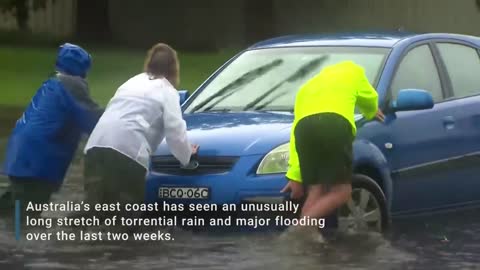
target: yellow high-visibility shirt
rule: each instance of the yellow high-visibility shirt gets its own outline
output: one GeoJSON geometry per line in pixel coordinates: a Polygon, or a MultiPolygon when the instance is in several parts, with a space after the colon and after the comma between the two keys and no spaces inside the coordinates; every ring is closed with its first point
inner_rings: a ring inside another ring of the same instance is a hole
{"type": "Polygon", "coordinates": [[[290,147],[289,168],[286,175],[287,178],[294,181],[301,182],[300,166],[297,152],[296,152],[294,131],[297,124],[300,120],[307,116],[319,113],[336,113],[344,117],[351,123],[354,137],[356,134],[356,128],[354,114],[356,105],[365,118],[370,119],[374,118],[378,109],[378,94],[368,80],[362,67],[351,61],[346,61],[326,67],[317,75],[302,86],[296,95],[294,110],[294,121],[291,130],[290,147]]]}

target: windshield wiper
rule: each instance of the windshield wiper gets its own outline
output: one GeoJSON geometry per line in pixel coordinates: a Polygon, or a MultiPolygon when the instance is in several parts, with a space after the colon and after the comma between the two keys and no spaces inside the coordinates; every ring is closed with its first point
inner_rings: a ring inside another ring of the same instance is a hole
{"type": "Polygon", "coordinates": [[[208,99],[202,102],[196,106],[191,110],[192,113],[197,111],[204,107],[211,102],[216,98],[225,94],[227,94],[206,108],[202,111],[208,111],[212,109],[216,105],[228,97],[235,93],[235,89],[248,83],[254,80],[258,77],[268,72],[272,69],[278,66],[283,63],[283,59],[276,59],[276,60],[252,70],[245,73],[229,84],[217,92],[208,99]]]}
{"type": "Polygon", "coordinates": [[[267,92],[250,103],[243,109],[248,110],[254,107],[254,110],[260,110],[262,109],[272,102],[277,98],[289,92],[291,90],[284,91],[278,94],[263,104],[258,106],[255,106],[265,99],[282,86],[286,83],[295,81],[300,79],[304,77],[313,69],[319,66],[329,58],[328,54],[314,59],[308,62],[302,66],[294,73],[286,79],[282,81],[267,91],[267,92]]]}
{"type": "Polygon", "coordinates": [[[204,110],[200,112],[207,112],[205,113],[214,112],[231,112],[232,110],[233,109],[225,108],[215,108],[208,110],[204,110]]]}

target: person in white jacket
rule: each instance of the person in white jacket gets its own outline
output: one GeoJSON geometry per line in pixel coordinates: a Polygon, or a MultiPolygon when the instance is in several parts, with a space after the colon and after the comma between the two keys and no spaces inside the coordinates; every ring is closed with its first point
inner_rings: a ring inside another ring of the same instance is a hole
{"type": "Polygon", "coordinates": [[[165,138],[172,154],[184,165],[189,164],[191,156],[196,153],[198,146],[190,144],[187,137],[186,124],[182,117],[178,93],[176,89],[179,83],[179,64],[176,52],[166,44],[157,44],[150,49],[145,60],[144,72],[133,77],[119,87],[90,136],[85,148],[85,189],[87,201],[92,204],[97,203],[144,203],[145,177],[148,171],[150,156],[165,138]]]}

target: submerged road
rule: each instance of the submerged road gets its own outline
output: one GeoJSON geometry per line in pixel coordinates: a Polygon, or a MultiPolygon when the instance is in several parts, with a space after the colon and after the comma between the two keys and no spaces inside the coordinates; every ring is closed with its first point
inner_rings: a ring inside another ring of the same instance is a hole
{"type": "MultiPolygon", "coordinates": [[[[101,269],[168,269],[210,269],[300,269],[304,270],[331,269],[429,269],[480,269],[480,210],[439,216],[422,218],[394,223],[391,232],[385,235],[374,234],[353,236],[335,235],[326,246],[314,245],[299,241],[283,241],[278,232],[222,234],[218,233],[194,233],[174,228],[153,229],[142,233],[159,240],[147,242],[130,239],[126,241],[98,241],[98,232],[82,232],[83,242],[55,241],[16,241],[13,227],[10,220],[0,220],[0,269],[26,269],[41,270],[64,269],[94,270],[101,269]]],[[[71,168],[63,189],[53,198],[54,202],[73,201],[82,201],[83,192],[81,166],[78,162],[71,168]]],[[[2,153],[4,140],[0,139],[0,149],[2,153]]],[[[121,238],[123,234],[118,233],[114,237],[121,238]]],[[[47,211],[46,216],[56,215],[47,211]]],[[[44,228],[36,232],[46,232],[44,228]]],[[[143,238],[148,236],[138,235],[143,238]]]]}

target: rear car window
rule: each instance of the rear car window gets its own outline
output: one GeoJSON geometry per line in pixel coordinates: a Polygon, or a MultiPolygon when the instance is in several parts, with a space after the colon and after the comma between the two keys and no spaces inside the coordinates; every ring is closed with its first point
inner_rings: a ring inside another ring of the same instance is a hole
{"type": "Polygon", "coordinates": [[[463,97],[480,94],[480,56],[476,48],[458,44],[448,43],[438,43],[438,48],[441,56],[444,62],[451,81],[455,97],[463,97]]]}

